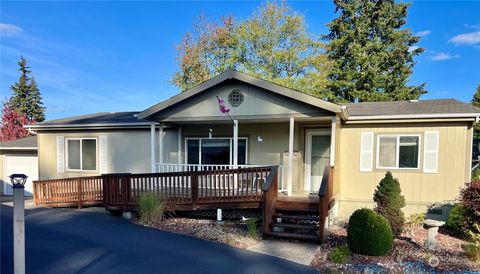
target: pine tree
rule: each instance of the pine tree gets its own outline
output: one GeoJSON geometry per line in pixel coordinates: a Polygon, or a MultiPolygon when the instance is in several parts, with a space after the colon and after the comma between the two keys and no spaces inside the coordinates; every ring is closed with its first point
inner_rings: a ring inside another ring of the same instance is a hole
{"type": "Polygon", "coordinates": [[[407,82],[415,62],[413,58],[425,50],[414,45],[421,39],[411,34],[410,30],[405,28],[408,4],[391,0],[334,0],[339,16],[328,24],[330,33],[323,38],[329,42],[326,46],[326,53],[333,64],[329,74],[329,82],[328,86],[335,94],[335,101],[345,102],[384,101],[418,99],[421,95],[427,93],[424,89],[424,84],[417,86],[408,86],[407,82]]]}
{"type": "Polygon", "coordinates": [[[393,177],[390,171],[387,171],[384,178],[380,182],[375,191],[373,199],[376,204],[375,211],[385,217],[389,222],[391,226],[393,234],[397,237],[402,233],[404,225],[405,219],[402,209],[405,205],[405,199],[403,195],[401,195],[401,190],[399,181],[393,177]]]}
{"type": "Polygon", "coordinates": [[[27,120],[30,122],[41,122],[45,120],[44,112],[45,108],[43,107],[42,98],[38,87],[34,78],[30,77],[31,72],[30,67],[27,66],[27,62],[25,58],[21,57],[18,63],[21,74],[17,82],[12,85],[11,88],[13,95],[10,99],[9,104],[19,113],[26,116],[27,120]]]}
{"type": "Polygon", "coordinates": [[[29,135],[27,128],[22,127],[28,123],[27,117],[20,115],[7,101],[3,102],[2,113],[0,124],[1,125],[0,132],[0,142],[10,141],[23,138],[29,135]]]}
{"type": "MultiPolygon", "coordinates": [[[[477,87],[476,91],[471,101],[471,104],[476,107],[479,107],[480,109],[480,83],[477,87]]],[[[474,135],[476,138],[480,138],[480,125],[478,122],[474,127],[474,135]]]]}

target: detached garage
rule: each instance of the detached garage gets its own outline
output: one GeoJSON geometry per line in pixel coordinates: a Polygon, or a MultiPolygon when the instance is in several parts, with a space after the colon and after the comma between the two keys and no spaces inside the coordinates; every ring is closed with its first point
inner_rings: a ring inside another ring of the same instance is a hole
{"type": "Polygon", "coordinates": [[[25,196],[32,196],[33,188],[32,181],[37,180],[38,178],[38,165],[37,142],[37,136],[30,136],[25,138],[13,141],[0,143],[0,195],[12,195],[12,190],[9,175],[16,173],[22,173],[28,176],[27,182],[25,186],[25,196]]]}

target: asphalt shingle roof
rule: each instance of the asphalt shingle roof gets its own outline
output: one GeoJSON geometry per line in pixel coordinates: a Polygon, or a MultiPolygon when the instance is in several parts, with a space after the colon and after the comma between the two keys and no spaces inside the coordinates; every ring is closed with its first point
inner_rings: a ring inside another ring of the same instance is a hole
{"type": "Polygon", "coordinates": [[[369,116],[392,115],[404,115],[427,114],[453,114],[480,113],[480,109],[468,104],[452,99],[435,99],[431,100],[405,101],[379,102],[373,102],[351,103],[344,104],[347,108],[348,112],[350,116],[369,116]]]}
{"type": "Polygon", "coordinates": [[[12,141],[5,142],[1,142],[0,144],[0,148],[6,149],[11,148],[26,148],[37,147],[37,136],[29,136],[24,138],[12,141]]]}
{"type": "Polygon", "coordinates": [[[57,126],[80,125],[88,125],[99,124],[103,125],[114,124],[139,124],[150,123],[150,121],[139,119],[135,116],[140,112],[138,111],[134,111],[130,112],[103,112],[85,115],[52,120],[47,121],[35,124],[33,127],[38,126],[59,125],[57,126]]]}

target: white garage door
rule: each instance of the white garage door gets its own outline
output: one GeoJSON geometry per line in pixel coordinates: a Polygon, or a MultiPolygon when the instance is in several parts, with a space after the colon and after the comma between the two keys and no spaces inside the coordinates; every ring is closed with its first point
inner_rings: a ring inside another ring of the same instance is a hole
{"type": "Polygon", "coordinates": [[[5,156],[5,167],[4,182],[7,182],[4,185],[4,193],[7,195],[11,195],[13,194],[9,177],[11,174],[18,173],[25,174],[28,176],[26,185],[25,186],[25,196],[32,196],[33,192],[33,186],[32,181],[37,180],[38,178],[38,160],[37,156],[5,156]]]}

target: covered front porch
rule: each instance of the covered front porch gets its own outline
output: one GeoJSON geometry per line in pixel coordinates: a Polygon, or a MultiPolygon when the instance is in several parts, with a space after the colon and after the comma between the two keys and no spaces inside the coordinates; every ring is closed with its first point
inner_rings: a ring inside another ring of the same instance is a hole
{"type": "Polygon", "coordinates": [[[334,166],[335,156],[337,117],[333,116],[313,117],[244,120],[210,121],[190,121],[171,123],[160,122],[151,126],[151,168],[153,173],[162,172],[213,171],[230,169],[274,166],[278,166],[278,189],[280,195],[299,196],[317,195],[325,166],[334,166]]]}

